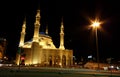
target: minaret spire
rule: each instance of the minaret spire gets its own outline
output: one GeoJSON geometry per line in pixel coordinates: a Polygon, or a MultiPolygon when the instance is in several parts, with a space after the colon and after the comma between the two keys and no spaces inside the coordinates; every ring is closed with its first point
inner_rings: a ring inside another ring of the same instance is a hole
{"type": "Polygon", "coordinates": [[[20,47],[24,45],[24,41],[26,32],[25,33],[26,29],[26,19],[25,17],[23,24],[21,34],[19,46],[20,47]]]}
{"type": "Polygon", "coordinates": [[[48,26],[46,26],[46,33],[48,36],[48,26]]]}
{"type": "Polygon", "coordinates": [[[64,30],[63,21],[63,17],[62,19],[60,31],[60,44],[59,49],[63,49],[64,50],[65,49],[64,44],[64,30]]]}
{"type": "Polygon", "coordinates": [[[38,42],[39,38],[39,34],[40,22],[40,10],[37,10],[36,19],[35,23],[33,24],[35,25],[34,28],[34,33],[33,40],[34,42],[38,42]]]}

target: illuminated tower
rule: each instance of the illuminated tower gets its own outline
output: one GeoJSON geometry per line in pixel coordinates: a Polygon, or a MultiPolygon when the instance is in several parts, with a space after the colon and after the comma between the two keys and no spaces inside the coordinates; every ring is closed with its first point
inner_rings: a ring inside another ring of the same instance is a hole
{"type": "Polygon", "coordinates": [[[36,19],[35,23],[33,24],[35,25],[34,28],[34,33],[33,40],[34,42],[38,42],[39,38],[39,34],[40,22],[40,10],[37,10],[36,19]]]}
{"type": "Polygon", "coordinates": [[[61,23],[60,36],[60,44],[59,49],[64,49],[62,50],[66,49],[64,47],[64,30],[63,21],[63,19],[61,23]]]}
{"type": "Polygon", "coordinates": [[[46,26],[46,33],[48,36],[48,26],[46,26]]]}
{"type": "Polygon", "coordinates": [[[19,46],[20,47],[24,45],[24,41],[26,32],[25,33],[26,27],[26,18],[23,23],[21,34],[19,46]]]}

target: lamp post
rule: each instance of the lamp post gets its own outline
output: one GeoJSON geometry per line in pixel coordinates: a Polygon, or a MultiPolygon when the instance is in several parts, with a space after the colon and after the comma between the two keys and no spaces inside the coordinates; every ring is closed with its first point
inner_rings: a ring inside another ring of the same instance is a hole
{"type": "Polygon", "coordinates": [[[97,32],[98,34],[97,30],[100,26],[100,22],[96,20],[94,22],[93,20],[91,27],[92,25],[93,30],[95,31],[95,35],[96,45],[97,59],[98,66],[97,68],[98,72],[100,68],[99,61],[99,56],[98,43],[98,36],[97,32]]]}

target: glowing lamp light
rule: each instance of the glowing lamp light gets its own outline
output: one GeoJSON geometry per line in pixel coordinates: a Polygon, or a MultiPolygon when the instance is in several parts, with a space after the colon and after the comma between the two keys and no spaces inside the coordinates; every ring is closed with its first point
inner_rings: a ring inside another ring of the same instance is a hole
{"type": "Polygon", "coordinates": [[[100,23],[95,21],[92,26],[95,27],[99,27],[100,23]]]}

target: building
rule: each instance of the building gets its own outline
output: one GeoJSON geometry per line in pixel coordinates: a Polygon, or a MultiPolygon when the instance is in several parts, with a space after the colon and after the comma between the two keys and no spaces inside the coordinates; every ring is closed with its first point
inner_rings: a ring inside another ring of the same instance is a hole
{"type": "MultiPolygon", "coordinates": [[[[94,62],[87,62],[84,66],[84,68],[93,69],[98,69],[98,63],[94,62]]],[[[99,70],[103,70],[105,66],[106,67],[109,67],[111,65],[107,63],[99,63],[99,70]]]]}
{"type": "Polygon", "coordinates": [[[6,39],[4,38],[0,38],[0,60],[4,58],[6,49],[6,39]]]}
{"type": "Polygon", "coordinates": [[[24,42],[26,31],[25,33],[26,29],[26,19],[24,22],[22,28],[20,40],[19,47],[21,51],[20,53],[17,53],[16,60],[16,64],[18,65],[20,64],[31,65],[48,66],[58,66],[62,67],[67,66],[71,66],[73,63],[73,50],[65,49],[64,44],[64,30],[63,21],[61,22],[60,33],[60,44],[59,48],[56,48],[53,42],[51,37],[48,34],[48,29],[46,29],[46,32],[41,34],[40,33],[40,10],[37,10],[36,19],[34,25],[34,33],[33,37],[31,41],[24,42]]]}

